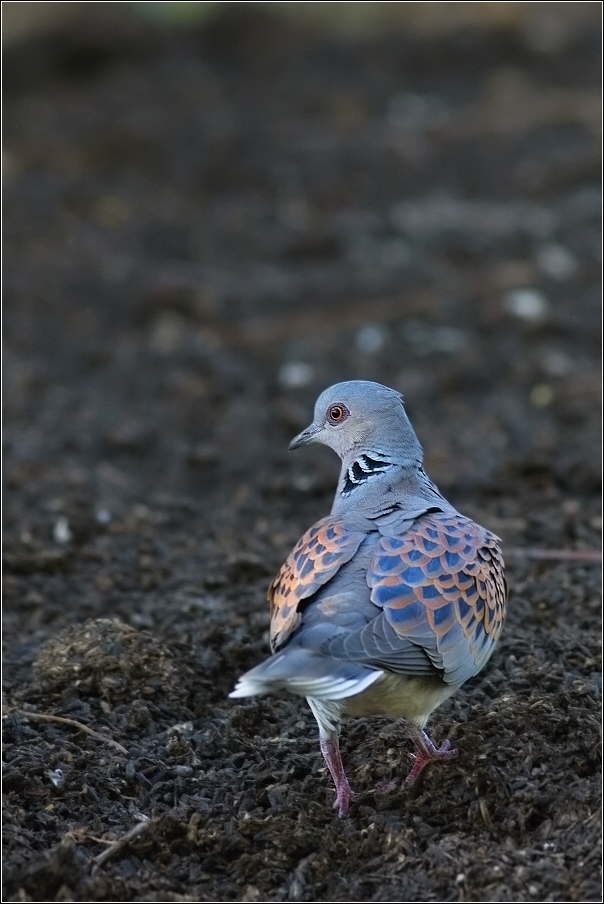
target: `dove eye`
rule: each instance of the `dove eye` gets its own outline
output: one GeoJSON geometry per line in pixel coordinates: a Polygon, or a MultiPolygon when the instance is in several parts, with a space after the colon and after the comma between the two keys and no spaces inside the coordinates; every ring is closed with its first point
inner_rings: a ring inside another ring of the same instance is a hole
{"type": "Polygon", "coordinates": [[[327,416],[329,423],[335,426],[343,422],[348,417],[350,413],[346,406],[342,404],[335,404],[328,409],[327,416]]]}

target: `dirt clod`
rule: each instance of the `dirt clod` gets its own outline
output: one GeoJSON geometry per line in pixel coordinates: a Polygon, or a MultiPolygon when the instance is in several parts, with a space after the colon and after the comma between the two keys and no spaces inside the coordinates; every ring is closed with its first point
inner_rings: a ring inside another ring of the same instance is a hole
{"type": "MultiPolygon", "coordinates": [[[[81,696],[94,695],[112,704],[137,697],[171,699],[177,701],[186,699],[186,670],[175,661],[173,654],[148,631],[138,630],[116,619],[97,619],[67,628],[43,644],[33,664],[33,673],[37,688],[49,697],[74,690],[81,696]]],[[[137,712],[139,721],[145,710],[139,702],[137,712]]]]}

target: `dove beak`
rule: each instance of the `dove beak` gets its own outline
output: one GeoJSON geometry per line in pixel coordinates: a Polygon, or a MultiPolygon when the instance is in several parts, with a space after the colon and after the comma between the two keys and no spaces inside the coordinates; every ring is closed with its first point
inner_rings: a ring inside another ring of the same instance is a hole
{"type": "Polygon", "coordinates": [[[315,436],[321,431],[322,427],[314,423],[292,439],[289,445],[289,451],[294,450],[304,445],[306,445],[314,441],[315,436]]]}

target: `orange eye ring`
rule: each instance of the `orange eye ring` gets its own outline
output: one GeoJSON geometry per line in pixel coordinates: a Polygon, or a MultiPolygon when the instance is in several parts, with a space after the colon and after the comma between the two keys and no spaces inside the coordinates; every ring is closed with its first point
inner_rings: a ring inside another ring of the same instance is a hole
{"type": "Polygon", "coordinates": [[[332,405],[328,410],[327,419],[331,425],[336,426],[342,423],[348,417],[350,413],[346,406],[340,403],[332,405]]]}

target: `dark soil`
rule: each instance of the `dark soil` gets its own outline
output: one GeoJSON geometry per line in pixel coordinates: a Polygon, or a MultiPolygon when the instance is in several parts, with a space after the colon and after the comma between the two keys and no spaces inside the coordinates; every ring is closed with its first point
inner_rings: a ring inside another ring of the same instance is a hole
{"type": "Polygon", "coordinates": [[[249,3],[243,12],[230,8],[202,31],[176,35],[95,16],[53,37],[31,38],[5,53],[5,654],[5,901],[600,901],[599,566],[587,553],[600,546],[599,34],[580,31],[549,53],[518,32],[462,31],[437,39],[393,36],[350,42],[281,25],[249,3]],[[285,697],[233,702],[226,698],[238,675],[268,655],[266,585],[302,531],[329,510],[339,463],[325,448],[287,453],[289,438],[309,422],[316,395],[330,383],[349,378],[371,378],[401,389],[426,453],[426,469],[455,505],[503,537],[511,593],[505,634],[487,669],[431,719],[433,737],[449,737],[461,754],[450,766],[429,769],[416,789],[401,788],[410,749],[403,724],[359,719],[344,728],[343,753],[357,797],[347,820],[334,816],[332,787],[319,753],[315,723],[303,700],[285,697]],[[396,791],[381,795],[375,788],[382,779],[397,779],[396,791]]]}

